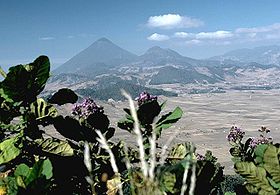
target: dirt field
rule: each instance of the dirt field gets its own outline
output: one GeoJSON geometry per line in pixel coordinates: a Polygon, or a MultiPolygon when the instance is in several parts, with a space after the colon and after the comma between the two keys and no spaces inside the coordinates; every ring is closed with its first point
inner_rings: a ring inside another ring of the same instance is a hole
{"type": "MultiPolygon", "coordinates": [[[[225,166],[225,172],[230,174],[234,173],[232,168],[233,166],[229,152],[229,145],[226,139],[227,134],[232,125],[236,125],[246,131],[246,137],[259,135],[257,130],[263,125],[271,129],[271,135],[274,139],[274,142],[280,142],[280,90],[271,90],[269,91],[228,91],[227,93],[215,94],[207,94],[189,95],[173,98],[160,97],[159,100],[162,101],[167,100],[166,111],[167,112],[179,105],[183,109],[184,114],[181,120],[173,127],[164,131],[159,143],[164,144],[170,137],[174,137],[172,143],[191,141],[195,144],[198,152],[204,154],[207,149],[211,150],[218,159],[221,164],[225,166]]],[[[123,108],[128,107],[127,102],[116,102],[112,104],[101,102],[96,102],[104,107],[105,112],[110,118],[112,126],[116,126],[116,122],[124,116],[123,108]]],[[[122,130],[116,130],[116,139],[122,139],[130,143],[135,143],[134,136],[122,130]]]]}
{"type": "MultiPolygon", "coordinates": [[[[217,94],[209,94],[187,95],[183,97],[169,98],[160,98],[160,100],[168,100],[166,108],[167,111],[180,105],[184,112],[183,118],[176,124],[176,126],[165,131],[160,142],[164,143],[168,140],[170,136],[174,136],[173,143],[180,142],[191,141],[195,143],[198,152],[203,154],[207,149],[212,150],[214,154],[225,167],[225,173],[233,173],[231,158],[228,151],[230,147],[226,139],[227,134],[232,125],[236,125],[246,131],[246,137],[259,135],[257,130],[262,126],[267,126],[271,131],[270,135],[274,138],[274,142],[280,142],[280,90],[271,90],[269,91],[228,91],[227,93],[217,94]]],[[[105,111],[112,111],[107,113],[113,121],[124,115],[119,113],[120,109],[126,106],[126,103],[116,103],[114,108],[105,106],[105,111]]],[[[124,131],[118,131],[116,136],[122,139],[132,141],[133,137],[129,134],[124,133],[124,131]]]]}

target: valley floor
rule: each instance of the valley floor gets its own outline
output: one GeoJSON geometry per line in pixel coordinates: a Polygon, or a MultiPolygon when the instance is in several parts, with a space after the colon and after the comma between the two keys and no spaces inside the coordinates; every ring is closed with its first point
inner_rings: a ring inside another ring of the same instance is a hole
{"type": "MultiPolygon", "coordinates": [[[[228,151],[230,147],[226,139],[228,132],[233,125],[240,127],[246,131],[246,137],[257,136],[259,135],[258,129],[262,126],[268,127],[271,131],[270,136],[272,136],[275,142],[280,142],[280,90],[260,90],[256,91],[227,91],[226,93],[214,94],[207,94],[185,95],[186,96],[167,98],[165,97],[159,98],[163,100],[167,100],[166,110],[170,110],[180,105],[184,112],[182,119],[173,127],[165,131],[161,139],[161,143],[166,143],[170,136],[174,137],[172,144],[175,143],[189,141],[194,142],[199,153],[204,154],[207,149],[211,150],[218,159],[225,167],[225,172],[229,174],[233,173],[233,164],[231,161],[231,157],[228,151]]],[[[129,134],[125,135],[120,131],[116,134],[125,140],[133,139],[129,134]]],[[[116,107],[119,107],[118,102],[116,107]]]]}
{"type": "MultiPolygon", "coordinates": [[[[228,132],[233,125],[240,127],[246,131],[246,137],[255,136],[259,134],[258,130],[261,126],[265,126],[271,130],[270,136],[272,136],[275,142],[280,142],[280,90],[258,90],[256,91],[227,91],[226,93],[212,94],[201,94],[189,95],[189,94],[171,98],[161,97],[158,99],[161,101],[167,100],[167,104],[165,110],[167,112],[179,105],[183,109],[184,114],[181,120],[173,127],[164,131],[160,141],[162,145],[171,137],[172,141],[171,145],[180,142],[191,141],[196,144],[197,153],[204,154],[206,150],[211,150],[218,159],[221,164],[225,166],[225,173],[230,174],[234,173],[231,157],[228,151],[230,147],[226,139],[228,132]]],[[[123,108],[128,107],[127,102],[115,102],[113,103],[97,102],[104,107],[105,113],[109,116],[112,126],[116,126],[116,122],[124,116],[123,108]]],[[[130,143],[135,143],[134,137],[130,134],[121,130],[116,130],[116,139],[122,139],[130,143]]],[[[61,110],[70,109],[70,105],[61,110]]]]}

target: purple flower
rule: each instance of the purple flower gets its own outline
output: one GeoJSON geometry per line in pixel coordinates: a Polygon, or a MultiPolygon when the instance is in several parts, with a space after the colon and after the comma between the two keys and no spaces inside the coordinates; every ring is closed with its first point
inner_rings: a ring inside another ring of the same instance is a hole
{"type": "Polygon", "coordinates": [[[243,138],[245,134],[246,133],[239,128],[235,126],[231,126],[233,127],[231,128],[229,134],[227,136],[227,140],[230,142],[237,142],[238,140],[240,143],[243,138]]]}
{"type": "Polygon", "coordinates": [[[87,117],[91,114],[98,113],[102,113],[104,112],[103,107],[98,106],[91,98],[86,98],[82,103],[78,103],[74,104],[73,108],[72,109],[72,114],[81,117],[87,117]]]}
{"type": "Polygon", "coordinates": [[[250,143],[249,147],[250,146],[253,149],[257,147],[257,145],[264,144],[269,144],[273,142],[273,141],[272,137],[267,137],[267,135],[270,131],[269,129],[263,126],[257,131],[261,132],[261,133],[259,137],[252,137],[250,143]]]}
{"type": "Polygon", "coordinates": [[[157,96],[150,95],[148,92],[143,92],[134,100],[138,101],[138,105],[140,106],[145,103],[152,101],[157,101],[157,96]]]}
{"type": "Polygon", "coordinates": [[[201,161],[205,160],[205,156],[202,155],[198,153],[194,154],[196,155],[196,159],[200,161],[201,161]]]}
{"type": "Polygon", "coordinates": [[[257,147],[258,145],[263,144],[268,144],[272,143],[272,139],[271,137],[267,137],[262,136],[258,137],[252,137],[250,143],[250,145],[249,146],[253,149],[257,147]]]}

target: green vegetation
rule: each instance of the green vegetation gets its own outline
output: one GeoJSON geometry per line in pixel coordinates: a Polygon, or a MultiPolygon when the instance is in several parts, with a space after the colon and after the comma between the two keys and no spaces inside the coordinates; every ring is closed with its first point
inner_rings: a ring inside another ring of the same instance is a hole
{"type": "Polygon", "coordinates": [[[173,96],[177,96],[177,94],[173,92],[169,92],[161,89],[149,88],[143,86],[138,84],[136,84],[136,81],[124,80],[118,77],[104,77],[106,78],[99,79],[97,86],[92,88],[80,89],[76,90],[77,93],[83,96],[87,97],[91,97],[95,99],[105,100],[106,101],[111,98],[117,101],[118,100],[125,100],[125,98],[121,93],[121,89],[123,89],[133,96],[134,97],[135,97],[143,91],[147,91],[152,94],[156,95],[173,96]]]}
{"type": "MultiPolygon", "coordinates": [[[[136,108],[130,96],[123,91],[123,95],[129,100],[130,107],[124,109],[126,114],[118,123],[119,130],[127,131],[136,137],[137,147],[129,147],[123,140],[118,142],[112,141],[116,130],[110,126],[110,121],[102,106],[97,105],[90,97],[77,104],[78,97],[72,90],[63,88],[46,100],[38,97],[43,90],[49,77],[50,65],[48,57],[42,55],[31,64],[12,66],[7,74],[2,74],[5,78],[0,84],[0,194],[112,194],[232,194],[239,193],[238,188],[244,181],[239,177],[230,187],[227,182],[233,181],[223,175],[223,167],[218,163],[218,159],[213,156],[211,151],[207,151],[205,155],[197,154],[194,146],[191,142],[178,143],[167,152],[168,144],[161,148],[156,144],[161,137],[163,131],[176,123],[182,117],[183,111],[178,107],[166,114],[162,114],[166,103],[160,103],[156,97],[144,91],[136,100],[137,104],[136,108]],[[66,116],[60,114],[56,106],[67,103],[73,104],[73,111],[66,116]],[[53,127],[61,139],[48,133],[45,127],[53,127]]],[[[261,136],[257,138],[250,138],[245,143],[241,142],[245,133],[240,128],[232,127],[228,139],[232,147],[230,152],[234,158],[236,172],[246,180],[245,186],[248,193],[271,194],[280,194],[280,170],[279,159],[280,153],[279,144],[272,144],[272,140],[265,135],[270,131],[264,127],[260,129],[261,136]]]]}

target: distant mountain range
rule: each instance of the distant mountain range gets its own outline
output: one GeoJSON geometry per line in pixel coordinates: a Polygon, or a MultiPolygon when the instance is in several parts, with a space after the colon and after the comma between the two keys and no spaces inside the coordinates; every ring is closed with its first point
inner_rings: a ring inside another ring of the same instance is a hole
{"type": "Polygon", "coordinates": [[[216,56],[209,59],[212,60],[217,60],[219,61],[230,60],[247,63],[254,62],[267,65],[269,64],[276,65],[280,65],[280,46],[274,45],[270,46],[266,46],[258,47],[251,49],[240,49],[231,51],[219,56],[216,56]]]}
{"type": "MultiPolygon", "coordinates": [[[[275,89],[278,85],[278,78],[280,78],[280,46],[268,46],[251,49],[244,49],[228,52],[223,55],[201,60],[191,58],[183,56],[171,49],[164,49],[157,46],[150,48],[142,55],[138,56],[118,46],[106,38],[101,38],[62,65],[53,72],[55,76],[51,78],[48,84],[47,89],[51,91],[56,86],[63,86],[72,88],[82,95],[102,93],[102,97],[98,96],[99,99],[108,99],[110,93],[114,99],[120,99],[119,88],[126,88],[131,93],[135,90],[135,97],[140,90],[154,90],[155,93],[161,93],[165,95],[175,95],[185,89],[179,89],[177,85],[187,85],[191,84],[210,87],[211,91],[217,92],[218,90],[212,88],[219,85],[219,89],[248,89],[248,86],[257,86],[268,85],[275,89]],[[165,87],[162,85],[173,85],[173,87],[165,87]],[[170,92],[166,92],[161,89],[170,90],[170,92]],[[162,90],[155,92],[155,88],[162,90]]],[[[199,88],[194,91],[201,91],[199,88]]],[[[208,91],[204,89],[202,91],[208,91]]]]}

